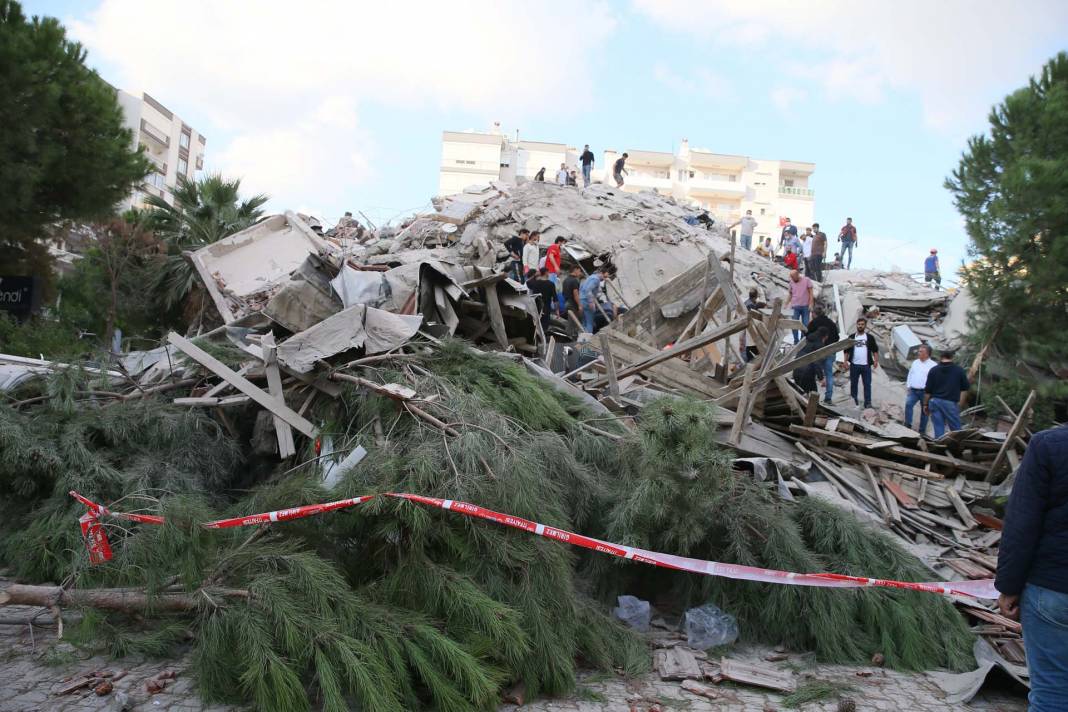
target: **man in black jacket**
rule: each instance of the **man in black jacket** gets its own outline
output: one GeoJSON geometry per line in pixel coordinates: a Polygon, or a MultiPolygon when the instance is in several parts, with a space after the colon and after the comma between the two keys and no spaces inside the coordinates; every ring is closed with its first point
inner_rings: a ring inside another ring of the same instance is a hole
{"type": "Polygon", "coordinates": [[[953,362],[954,354],[950,351],[943,351],[940,355],[940,363],[928,372],[924,397],[924,410],[930,417],[936,439],[941,437],[947,429],[952,431],[961,429],[960,411],[963,404],[962,396],[966,394],[969,387],[967,376],[963,369],[953,362]]]}
{"type": "Polygon", "coordinates": [[[1007,506],[1000,545],[995,586],[1001,594],[998,600],[1001,613],[1014,620],[1021,620],[1031,686],[1029,698],[1031,712],[1048,712],[1068,710],[1068,425],[1041,432],[1032,437],[1015,479],[1007,506]]]}
{"type": "MultiPolygon", "coordinates": [[[[811,320],[808,326],[808,331],[813,332],[822,328],[826,334],[823,346],[829,345],[839,341],[840,337],[838,328],[834,321],[827,316],[825,307],[821,302],[817,302],[814,306],[815,317],[811,320]]],[[[825,392],[824,403],[832,404],[834,381],[834,367],[835,355],[830,355],[821,360],[816,362],[817,372],[822,372],[825,383],[825,392]]]]}
{"type": "Polygon", "coordinates": [[[872,370],[879,367],[878,345],[876,339],[871,333],[866,331],[867,322],[866,318],[862,317],[856,321],[856,332],[851,335],[854,344],[844,349],[845,357],[850,369],[851,396],[855,404],[859,405],[858,396],[858,381],[863,380],[864,396],[864,409],[871,408],[871,388],[872,370]]]}
{"type": "Polygon", "coordinates": [[[521,283],[524,281],[523,260],[522,261],[523,250],[530,235],[530,230],[524,228],[519,231],[518,235],[513,236],[505,241],[504,244],[509,253],[509,258],[508,267],[510,275],[513,280],[521,283]]]}
{"type": "Polygon", "coordinates": [[[595,157],[588,144],[584,146],[584,150],[580,157],[583,181],[584,181],[584,187],[589,187],[591,180],[591,175],[592,167],[595,161],[595,157]]]}

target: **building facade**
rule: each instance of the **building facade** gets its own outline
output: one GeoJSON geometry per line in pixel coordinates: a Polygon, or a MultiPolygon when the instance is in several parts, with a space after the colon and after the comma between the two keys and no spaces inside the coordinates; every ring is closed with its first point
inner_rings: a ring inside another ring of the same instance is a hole
{"type": "Polygon", "coordinates": [[[173,205],[174,191],[180,179],[195,180],[198,171],[202,170],[206,143],[206,138],[194,130],[158,101],[144,92],[140,96],[117,89],[117,97],[124,114],[125,124],[133,133],[134,147],[144,146],[144,156],[151,162],[153,169],[140,187],[136,189],[123,204],[123,209],[144,206],[147,195],[157,195],[173,205]]]}
{"type": "MultiPolygon", "coordinates": [[[[815,220],[814,191],[810,183],[815,170],[815,163],[783,160],[766,160],[692,149],[684,139],[675,153],[628,149],[627,170],[623,190],[628,192],[653,191],[709,212],[720,220],[733,223],[749,209],[757,221],[755,237],[772,237],[775,245],[786,217],[802,228],[815,220]]],[[[543,166],[546,180],[553,181],[561,163],[577,170],[580,150],[565,144],[511,140],[496,127],[489,133],[444,131],[442,141],[442,157],[439,175],[439,194],[443,196],[462,192],[466,187],[496,180],[513,183],[519,178],[532,179],[543,166]]],[[[611,167],[624,151],[605,150],[593,169],[593,180],[612,184],[611,167]]]]}

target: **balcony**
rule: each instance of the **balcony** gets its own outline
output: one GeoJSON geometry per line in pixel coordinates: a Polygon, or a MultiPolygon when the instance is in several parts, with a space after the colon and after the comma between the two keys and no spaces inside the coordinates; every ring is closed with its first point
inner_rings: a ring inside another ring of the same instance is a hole
{"type": "Polygon", "coordinates": [[[671,190],[672,186],[672,181],[668,178],[639,173],[630,173],[624,176],[625,185],[638,188],[643,188],[665,190],[671,190]]]}
{"type": "Polygon", "coordinates": [[[140,127],[141,133],[151,139],[164,148],[168,148],[170,143],[169,136],[142,118],[140,127]]]}
{"type": "Polygon", "coordinates": [[[795,198],[810,199],[814,198],[815,191],[813,189],[796,187],[783,185],[779,185],[779,195],[781,196],[795,198]]]}
{"type": "Polygon", "coordinates": [[[155,170],[166,177],[167,171],[167,163],[161,158],[146,150],[143,155],[155,166],[155,170]]]}
{"type": "MultiPolygon", "coordinates": [[[[500,172],[500,161],[484,161],[460,159],[444,159],[441,164],[441,171],[446,172],[457,172],[498,176],[500,172]]],[[[545,179],[549,180],[548,171],[545,179]]]]}
{"type": "Polygon", "coordinates": [[[744,197],[746,193],[746,189],[745,184],[739,181],[731,181],[718,179],[696,178],[690,178],[687,183],[691,194],[697,194],[714,195],[730,197],[744,197]]]}

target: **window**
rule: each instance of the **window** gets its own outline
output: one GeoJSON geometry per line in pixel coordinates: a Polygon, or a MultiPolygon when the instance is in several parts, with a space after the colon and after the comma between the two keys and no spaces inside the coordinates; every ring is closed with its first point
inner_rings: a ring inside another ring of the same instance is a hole
{"type": "Polygon", "coordinates": [[[475,165],[475,161],[471,160],[464,160],[456,159],[455,162],[456,164],[467,165],[475,165]]]}
{"type": "Polygon", "coordinates": [[[794,180],[792,179],[784,179],[784,185],[787,187],[793,187],[794,185],[794,180]]]}
{"type": "Polygon", "coordinates": [[[179,142],[181,147],[188,149],[190,144],[190,134],[182,132],[180,136],[179,142]]]}
{"type": "Polygon", "coordinates": [[[690,178],[694,178],[695,176],[695,172],[693,171],[688,171],[688,177],[690,178]]]}
{"type": "Polygon", "coordinates": [[[729,175],[729,182],[737,182],[737,176],[733,174],[729,175]]]}
{"type": "Polygon", "coordinates": [[[686,181],[686,173],[688,173],[684,170],[680,169],[678,171],[678,179],[681,183],[686,181]]]}
{"type": "Polygon", "coordinates": [[[186,177],[188,174],[188,163],[186,159],[179,157],[177,165],[177,172],[180,177],[186,177]]]}
{"type": "Polygon", "coordinates": [[[154,171],[146,177],[146,183],[157,188],[165,188],[165,177],[159,173],[154,171]]]}
{"type": "Polygon", "coordinates": [[[765,215],[765,208],[760,208],[760,215],[763,216],[765,215]]]}

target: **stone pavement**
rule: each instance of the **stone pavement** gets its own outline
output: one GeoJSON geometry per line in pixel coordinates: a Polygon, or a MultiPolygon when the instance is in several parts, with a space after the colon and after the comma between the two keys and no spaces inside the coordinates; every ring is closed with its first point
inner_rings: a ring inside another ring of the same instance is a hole
{"type": "MultiPolygon", "coordinates": [[[[88,655],[56,639],[55,628],[35,626],[32,635],[26,625],[0,625],[0,712],[216,712],[237,712],[237,707],[204,705],[197,694],[187,658],[163,661],[129,657],[118,660],[88,655]],[[100,697],[89,687],[60,697],[56,692],[94,670],[108,673],[115,690],[100,697]],[[167,670],[175,672],[175,678],[163,680],[163,691],[150,695],[145,685],[167,670]]],[[[683,689],[680,682],[662,682],[654,672],[631,680],[611,674],[583,672],[576,692],[564,699],[535,700],[521,706],[506,703],[497,712],[667,712],[674,710],[733,712],[757,712],[786,709],[779,694],[730,683],[708,684],[718,696],[713,700],[699,697],[683,689]]],[[[841,694],[855,701],[857,710],[927,712],[945,712],[948,708],[939,689],[922,674],[904,674],[873,667],[863,668],[812,664],[810,656],[792,655],[773,666],[793,672],[801,683],[817,679],[853,688],[841,694]]],[[[1026,703],[1021,693],[984,691],[970,704],[954,708],[982,712],[1025,712],[1026,703]]],[[[731,648],[731,659],[761,661],[768,648],[731,648]]],[[[837,698],[802,705],[801,710],[838,711],[837,698]]],[[[4,617],[25,617],[41,610],[21,606],[3,607],[4,617]]]]}

